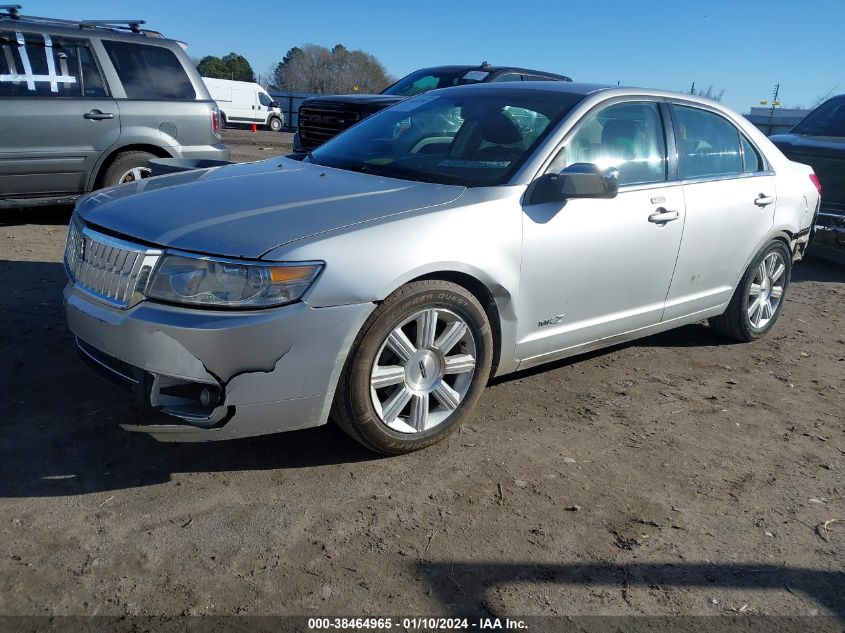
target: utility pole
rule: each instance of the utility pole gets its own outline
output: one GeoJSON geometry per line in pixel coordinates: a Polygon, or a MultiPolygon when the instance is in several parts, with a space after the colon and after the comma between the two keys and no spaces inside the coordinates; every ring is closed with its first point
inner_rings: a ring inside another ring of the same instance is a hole
{"type": "Polygon", "coordinates": [[[772,103],[770,111],[770,115],[769,130],[768,135],[771,135],[773,131],[773,126],[774,112],[776,105],[778,102],[779,87],[779,83],[776,83],[774,89],[772,103]]]}
{"type": "Polygon", "coordinates": [[[694,95],[695,93],[695,81],[693,81],[691,85],[691,86],[689,94],[694,95]]]}

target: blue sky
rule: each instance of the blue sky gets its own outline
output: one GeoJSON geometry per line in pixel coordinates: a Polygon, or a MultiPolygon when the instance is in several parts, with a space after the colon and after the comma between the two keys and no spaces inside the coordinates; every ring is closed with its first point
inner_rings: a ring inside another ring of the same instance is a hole
{"type": "Polygon", "coordinates": [[[775,83],[780,82],[783,106],[809,105],[830,91],[845,93],[845,51],[842,47],[842,28],[845,23],[845,0],[788,1],[784,0],[704,0],[556,1],[530,2],[523,0],[450,1],[436,0],[408,2],[379,0],[235,2],[188,0],[108,0],[21,0],[25,14],[70,18],[144,18],[148,27],[188,43],[191,56],[222,55],[234,50],[247,57],[257,72],[264,73],[292,46],[313,43],[330,47],[337,43],[373,53],[397,78],[419,67],[454,63],[515,65],[563,73],[583,81],[687,90],[694,80],[697,87],[725,90],[723,102],[743,112],[771,94],[775,83]]]}

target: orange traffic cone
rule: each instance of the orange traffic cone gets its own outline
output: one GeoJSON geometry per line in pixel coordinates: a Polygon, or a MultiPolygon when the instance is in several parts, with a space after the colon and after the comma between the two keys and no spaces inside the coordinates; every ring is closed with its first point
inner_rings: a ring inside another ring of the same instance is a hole
{"type": "Polygon", "coordinates": [[[252,125],[252,132],[255,133],[257,132],[257,127],[256,123],[253,122],[252,125]]]}

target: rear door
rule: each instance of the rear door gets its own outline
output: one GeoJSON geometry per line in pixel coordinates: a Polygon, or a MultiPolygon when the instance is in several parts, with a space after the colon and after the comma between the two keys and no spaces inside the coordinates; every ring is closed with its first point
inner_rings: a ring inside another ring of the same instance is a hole
{"type": "Polygon", "coordinates": [[[66,38],[44,33],[1,32],[0,73],[0,195],[7,197],[52,194],[76,194],[84,191],[87,179],[102,153],[118,141],[120,134],[120,120],[116,104],[108,92],[88,40],[66,38]]]}
{"type": "Polygon", "coordinates": [[[686,221],[675,274],[668,294],[664,321],[720,306],[729,301],[749,259],[773,224],[777,196],[774,179],[760,153],[732,122],[718,112],[697,105],[676,103],[671,106],[677,141],[679,162],[679,176],[682,180],[686,205],[686,221]]]}

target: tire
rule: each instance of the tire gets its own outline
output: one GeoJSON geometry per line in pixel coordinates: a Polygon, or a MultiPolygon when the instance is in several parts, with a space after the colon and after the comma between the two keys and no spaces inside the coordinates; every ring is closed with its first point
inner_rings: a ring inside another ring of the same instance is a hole
{"type": "Polygon", "coordinates": [[[270,131],[277,132],[282,129],[282,121],[277,117],[271,117],[269,121],[267,126],[270,131]]]}
{"type": "Polygon", "coordinates": [[[743,342],[753,341],[763,336],[773,327],[781,313],[786,290],[791,276],[792,258],[788,248],[782,241],[776,240],[766,245],[753,261],[744,274],[724,314],[709,319],[710,327],[720,335],[743,342]],[[759,297],[765,297],[765,302],[761,303],[759,297]]]}
{"type": "Polygon", "coordinates": [[[345,432],[369,449],[385,455],[398,455],[422,449],[442,440],[452,433],[470,413],[480,397],[489,377],[493,354],[492,332],[486,313],[476,298],[460,285],[438,280],[425,280],[408,283],[383,301],[363,326],[352,347],[341,374],[333,404],[332,417],[345,432]],[[404,341],[397,331],[405,335],[404,341]],[[405,360],[395,350],[405,355],[405,360]],[[376,366],[383,368],[374,372],[376,366]]]}
{"type": "Polygon", "coordinates": [[[126,151],[118,154],[113,160],[104,174],[102,186],[107,187],[150,177],[151,171],[148,165],[148,161],[157,157],[149,152],[139,151],[126,151]]]}

